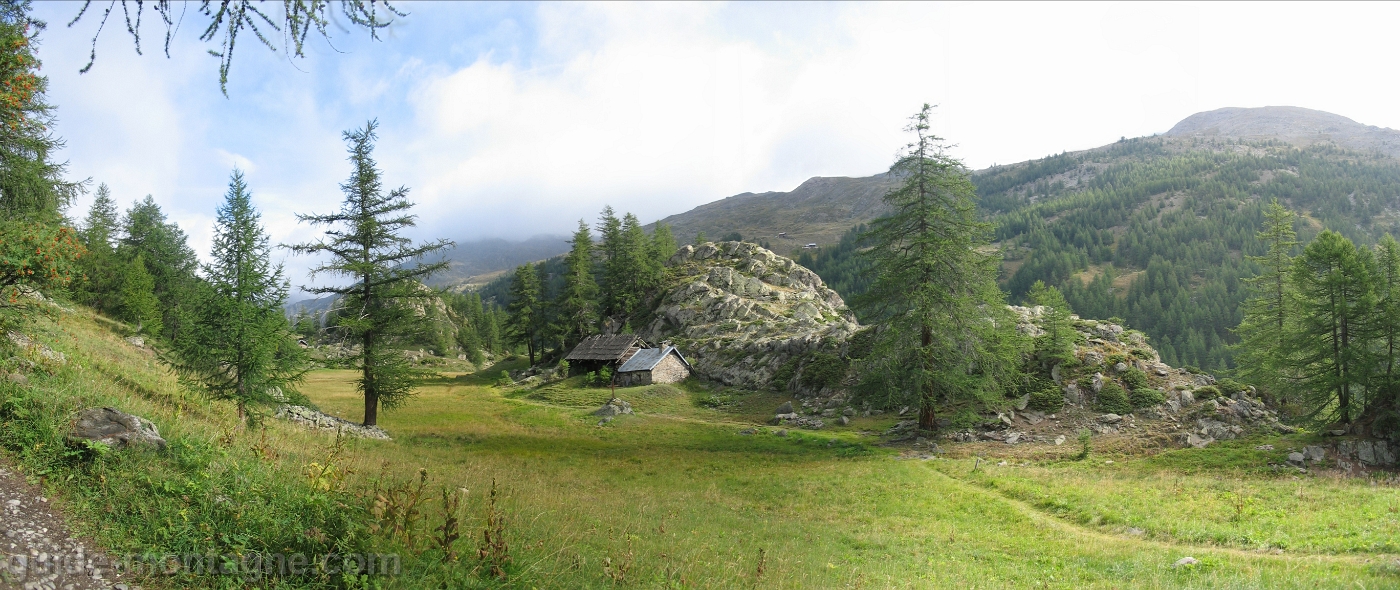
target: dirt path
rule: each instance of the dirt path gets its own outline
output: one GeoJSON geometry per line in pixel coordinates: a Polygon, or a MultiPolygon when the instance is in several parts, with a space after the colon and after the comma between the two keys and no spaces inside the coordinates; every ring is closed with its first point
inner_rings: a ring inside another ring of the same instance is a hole
{"type": "Polygon", "coordinates": [[[0,458],[0,590],[138,590],[124,582],[108,566],[111,562],[106,555],[94,550],[91,542],[76,537],[72,534],[39,488],[29,484],[6,459],[0,458]]]}

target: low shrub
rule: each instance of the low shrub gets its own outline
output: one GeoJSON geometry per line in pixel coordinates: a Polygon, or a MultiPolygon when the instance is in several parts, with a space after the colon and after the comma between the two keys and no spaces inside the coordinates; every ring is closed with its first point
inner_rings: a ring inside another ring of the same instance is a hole
{"type": "Polygon", "coordinates": [[[1155,406],[1165,402],[1165,396],[1161,391],[1151,388],[1143,387],[1132,390],[1129,396],[1129,400],[1132,407],[1136,409],[1155,406]]]}
{"type": "Polygon", "coordinates": [[[1230,378],[1225,378],[1217,381],[1216,385],[1222,394],[1229,395],[1243,391],[1247,391],[1248,387],[1230,378]]]}
{"type": "Polygon", "coordinates": [[[816,390],[839,386],[846,374],[847,365],[841,358],[833,354],[821,352],[811,354],[810,358],[802,369],[800,381],[805,388],[816,390]]]}
{"type": "Polygon", "coordinates": [[[1107,366],[1112,367],[1120,363],[1126,363],[1131,359],[1128,355],[1121,353],[1112,353],[1107,356],[1105,362],[1107,366]]]}
{"type": "Polygon", "coordinates": [[[1152,353],[1145,349],[1139,348],[1133,348],[1130,352],[1132,356],[1142,360],[1152,360],[1153,358],[1152,353]]]}
{"type": "Polygon", "coordinates": [[[1040,388],[1031,392],[1028,407],[1034,410],[1050,413],[1058,412],[1063,409],[1064,403],[1063,395],[1058,388],[1053,382],[1049,382],[1049,386],[1040,388]]]}
{"type": "Polygon", "coordinates": [[[496,380],[495,385],[499,387],[508,387],[513,386],[514,382],[511,378],[508,372],[503,370],[500,375],[496,380]]]}
{"type": "Polygon", "coordinates": [[[1200,401],[1203,401],[1215,398],[1221,396],[1221,391],[1214,385],[1197,388],[1193,393],[1193,397],[1200,401]]]}
{"type": "Polygon", "coordinates": [[[1095,408],[1099,412],[1119,414],[1131,413],[1132,407],[1123,388],[1115,383],[1109,382],[1104,384],[1097,397],[1095,408]]]}
{"type": "Polygon", "coordinates": [[[982,417],[975,411],[971,408],[965,407],[952,414],[950,426],[955,429],[963,429],[972,428],[982,423],[982,417]]]}
{"type": "Polygon", "coordinates": [[[1133,391],[1148,387],[1148,378],[1146,373],[1136,368],[1132,368],[1125,372],[1122,377],[1123,384],[1129,391],[1133,391]]]}

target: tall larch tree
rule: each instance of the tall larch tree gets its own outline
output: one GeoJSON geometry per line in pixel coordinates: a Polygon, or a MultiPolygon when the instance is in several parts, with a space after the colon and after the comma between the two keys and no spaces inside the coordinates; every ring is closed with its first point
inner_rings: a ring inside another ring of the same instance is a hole
{"type": "Polygon", "coordinates": [[[1375,321],[1373,326],[1377,363],[1373,400],[1374,410],[1385,418],[1392,430],[1400,430],[1400,353],[1400,243],[1387,233],[1376,247],[1374,281],[1376,294],[1375,321]]]}
{"type": "Polygon", "coordinates": [[[1288,293],[1293,263],[1291,252],[1298,242],[1293,226],[1295,215],[1274,199],[1266,209],[1264,227],[1256,234],[1259,241],[1268,246],[1267,254],[1249,259],[1263,267],[1260,274],[1246,281],[1251,294],[1243,306],[1243,318],[1236,331],[1240,338],[1238,363],[1240,375],[1249,381],[1262,386],[1275,395],[1283,395],[1287,389],[1282,375],[1287,363],[1281,356],[1283,350],[1279,345],[1285,335],[1288,312],[1288,293]]]}
{"type": "Polygon", "coordinates": [[[543,303],[541,297],[541,285],[533,264],[529,263],[516,267],[510,290],[509,319],[507,330],[512,343],[525,345],[531,365],[535,364],[537,348],[541,340],[544,316],[543,303]]]}
{"type": "Polygon", "coordinates": [[[327,228],[324,239],[293,246],[293,252],[309,255],[329,254],[330,260],[312,269],[311,276],[327,275],[352,279],[351,284],[306,288],[312,293],[342,296],[343,308],[336,327],[351,341],[360,345],[360,375],[355,385],[364,398],[364,426],[376,426],[379,408],[391,409],[404,403],[413,393],[419,376],[396,346],[426,333],[427,326],[411,304],[434,296],[420,281],[447,267],[447,262],[424,263],[424,258],[450,247],[453,242],[442,240],[416,244],[401,233],[415,224],[416,216],[408,212],[415,205],[408,199],[406,186],[385,192],[381,173],[373,157],[378,122],[371,120],[362,128],[343,133],[353,173],[340,187],[346,197],[339,212],[322,215],[298,215],[298,220],[327,228]]]}
{"type": "Polygon", "coordinates": [[[1375,302],[1371,274],[1371,252],[1365,248],[1359,249],[1348,239],[1336,232],[1323,231],[1294,262],[1291,277],[1290,312],[1297,320],[1288,322],[1289,332],[1278,344],[1288,356],[1292,385],[1298,388],[1308,408],[1308,416],[1317,420],[1350,423],[1360,409],[1355,398],[1367,385],[1371,352],[1366,339],[1375,302]]]}
{"type": "Polygon", "coordinates": [[[870,290],[858,302],[877,323],[875,363],[868,368],[868,390],[905,400],[887,399],[886,404],[912,399],[919,407],[919,428],[935,429],[937,405],[960,400],[989,402],[1000,397],[1001,389],[1018,379],[1023,347],[996,281],[998,259],[984,252],[991,226],[977,219],[974,188],[964,164],[944,151],[941,139],[929,133],[930,105],[924,105],[905,130],[915,137],[891,167],[890,175],[901,182],[883,198],[892,213],[873,222],[867,237],[870,248],[865,251],[873,276],[870,290]]]}
{"type": "Polygon", "coordinates": [[[590,229],[584,221],[580,219],[578,228],[572,237],[572,248],[565,261],[566,267],[563,288],[556,299],[558,329],[564,346],[571,346],[596,331],[599,320],[598,309],[598,296],[599,290],[593,275],[593,244],[590,229]]]}
{"type": "Polygon", "coordinates": [[[185,382],[215,400],[233,401],[240,419],[256,422],[257,412],[249,413],[250,406],[265,405],[279,401],[279,393],[288,394],[309,368],[308,359],[298,344],[283,311],[289,288],[280,265],[272,264],[270,242],[251,199],[242,171],[233,170],[224,203],[217,210],[210,264],[203,266],[203,275],[209,286],[188,326],[174,342],[168,360],[185,382]]]}

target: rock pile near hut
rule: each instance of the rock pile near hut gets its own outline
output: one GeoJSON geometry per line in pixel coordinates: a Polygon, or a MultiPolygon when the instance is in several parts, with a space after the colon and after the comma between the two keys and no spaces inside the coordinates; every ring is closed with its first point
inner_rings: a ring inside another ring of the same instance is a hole
{"type": "Polygon", "coordinates": [[[825,286],[819,276],[791,260],[754,244],[730,241],[683,247],[668,261],[673,273],[671,283],[661,297],[657,309],[640,333],[647,342],[671,341],[680,349],[700,376],[732,386],[757,389],[769,387],[780,369],[789,361],[813,351],[842,344],[861,327],[838,293],[825,286]]]}

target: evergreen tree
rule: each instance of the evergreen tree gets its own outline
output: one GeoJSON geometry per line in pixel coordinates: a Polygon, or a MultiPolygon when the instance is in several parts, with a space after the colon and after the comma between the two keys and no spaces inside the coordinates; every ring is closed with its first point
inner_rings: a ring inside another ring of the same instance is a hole
{"type": "Polygon", "coordinates": [[[37,36],[45,24],[29,18],[29,4],[25,3],[9,3],[0,13],[0,220],[33,222],[57,225],[63,208],[83,190],[83,184],[64,180],[65,164],[53,161],[53,155],[62,149],[64,143],[49,132],[54,126],[53,106],[46,102],[47,78],[39,74],[41,65],[34,52],[37,36]]]}
{"type": "Polygon", "coordinates": [[[282,309],[289,291],[280,265],[274,266],[270,260],[271,248],[241,171],[234,169],[224,204],[218,209],[211,254],[212,263],[202,269],[210,287],[188,327],[174,343],[175,355],[168,360],[184,380],[213,399],[234,401],[240,418],[253,422],[255,414],[248,414],[249,405],[278,402],[276,393],[291,389],[308,370],[308,359],[295,340],[282,309]]]}
{"type": "Polygon", "coordinates": [[[121,318],[135,325],[137,333],[158,336],[163,333],[159,301],[154,293],[154,280],[148,272],[142,254],[138,253],[123,271],[118,307],[121,318]]]}
{"type": "Polygon", "coordinates": [[[675,253],[677,249],[677,244],[670,226],[662,223],[658,223],[652,235],[651,253],[655,262],[658,267],[663,267],[675,253]]]}
{"type": "Polygon", "coordinates": [[[605,206],[600,216],[596,228],[600,237],[600,247],[603,260],[602,267],[600,307],[601,314],[606,317],[625,313],[629,302],[624,286],[629,279],[628,274],[630,270],[626,256],[626,241],[621,221],[610,206],[605,206]]]}
{"type": "Polygon", "coordinates": [[[1374,410],[1390,423],[1393,430],[1400,430],[1400,381],[1400,346],[1400,245],[1393,236],[1386,234],[1376,248],[1376,274],[1374,280],[1377,298],[1375,312],[1374,336],[1378,363],[1375,380],[1374,410]]]}
{"type": "Polygon", "coordinates": [[[702,230],[697,233],[695,240],[695,244],[698,245],[702,244],[708,241],[705,232],[702,230]]]}
{"type": "Polygon", "coordinates": [[[1259,275],[1247,280],[1252,296],[1243,304],[1243,320],[1235,331],[1240,337],[1240,375],[1250,381],[1261,385],[1278,394],[1284,389],[1281,375],[1286,363],[1279,355],[1282,350],[1279,345],[1285,336],[1289,278],[1293,263],[1290,253],[1297,242],[1293,226],[1294,214],[1283,207],[1274,198],[1265,213],[1265,225],[1256,237],[1269,248],[1265,255],[1249,257],[1264,269],[1259,275]]]}
{"type": "Polygon", "coordinates": [[[415,245],[400,232],[415,225],[416,216],[408,213],[414,204],[408,200],[406,186],[385,193],[373,154],[377,122],[372,120],[363,128],[343,133],[353,170],[349,179],[339,186],[346,196],[339,212],[323,215],[298,215],[299,220],[327,227],[326,237],[316,242],[295,245],[293,251],[303,254],[331,254],[331,260],[312,269],[312,276],[323,274],[351,278],[353,283],[342,286],[309,288],[309,293],[342,295],[344,310],[336,326],[360,346],[359,362],[361,374],[356,387],[364,397],[364,425],[376,426],[379,407],[389,409],[401,405],[412,395],[418,377],[403,354],[392,347],[422,335],[428,329],[409,303],[428,299],[434,294],[419,282],[446,267],[447,261],[425,264],[417,261],[451,246],[452,242],[443,240],[415,245]]]}
{"type": "Polygon", "coordinates": [[[642,228],[638,218],[630,212],[623,217],[620,240],[620,248],[617,254],[619,259],[615,266],[618,272],[617,281],[606,284],[609,292],[615,291],[614,299],[618,307],[617,313],[629,318],[638,310],[648,291],[659,285],[662,267],[657,263],[651,253],[651,241],[642,228]]]}
{"type": "Polygon", "coordinates": [[[598,288],[592,273],[593,245],[590,230],[584,221],[580,219],[578,229],[573,236],[571,250],[566,259],[566,272],[564,278],[564,286],[556,302],[558,310],[558,337],[561,347],[575,344],[596,331],[598,320],[598,288]]]}
{"type": "Polygon", "coordinates": [[[998,260],[978,249],[986,244],[990,225],[977,220],[974,188],[962,163],[944,152],[940,139],[929,133],[930,106],[925,104],[906,129],[916,137],[892,166],[889,174],[902,182],[883,197],[891,215],[874,221],[867,235],[870,249],[866,251],[874,275],[869,292],[858,302],[881,325],[876,334],[875,364],[869,374],[875,389],[912,396],[920,407],[919,428],[932,429],[936,426],[935,405],[956,400],[990,401],[1018,376],[1020,342],[996,281],[998,260]]]}
{"type": "Polygon", "coordinates": [[[1032,286],[1028,296],[1035,305],[1043,306],[1041,318],[1044,333],[1036,340],[1036,354],[1043,362],[1051,366],[1074,359],[1075,333],[1071,319],[1072,311],[1060,291],[1054,287],[1047,287],[1042,281],[1036,281],[1032,286]]]}
{"type": "Polygon", "coordinates": [[[1375,303],[1370,274],[1372,260],[1369,250],[1356,248],[1352,242],[1336,232],[1323,231],[1294,262],[1291,278],[1292,285],[1291,306],[1296,319],[1289,334],[1278,344],[1288,356],[1290,369],[1288,376],[1304,395],[1311,416],[1323,420],[1335,419],[1348,424],[1357,414],[1356,394],[1364,391],[1369,376],[1368,323],[1375,303]]]}
{"type": "Polygon", "coordinates": [[[188,246],[186,234],[174,223],[166,223],[166,216],[151,195],[147,196],[127,211],[123,220],[123,234],[118,249],[119,256],[129,260],[140,255],[154,284],[154,292],[159,302],[162,330],[159,336],[172,341],[176,339],[192,309],[199,286],[195,273],[197,262],[196,253],[188,246]]]}
{"type": "Polygon", "coordinates": [[[513,343],[525,345],[531,366],[535,364],[537,346],[540,341],[540,333],[544,316],[541,298],[541,287],[533,264],[527,263],[516,268],[511,287],[511,296],[509,321],[507,331],[513,343]]]}
{"type": "Polygon", "coordinates": [[[118,231],[118,216],[116,204],[111,197],[109,188],[104,182],[96,190],[94,202],[78,235],[88,253],[78,261],[83,277],[74,284],[75,300],[106,312],[114,311],[111,295],[119,290],[119,272],[121,264],[115,253],[114,240],[118,231]]]}

